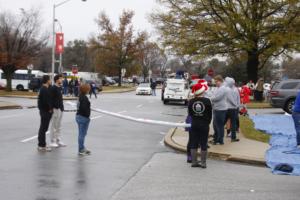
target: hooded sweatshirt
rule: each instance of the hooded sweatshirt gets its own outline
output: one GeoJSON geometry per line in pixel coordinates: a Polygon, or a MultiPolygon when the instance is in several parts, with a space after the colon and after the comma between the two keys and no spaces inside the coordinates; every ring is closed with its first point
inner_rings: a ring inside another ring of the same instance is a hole
{"type": "Polygon", "coordinates": [[[213,92],[211,99],[213,107],[213,110],[218,111],[224,111],[228,110],[227,103],[227,98],[228,88],[224,82],[221,86],[216,88],[213,92]]]}
{"type": "Polygon", "coordinates": [[[240,95],[238,90],[239,89],[235,87],[235,80],[233,78],[227,77],[225,79],[225,83],[228,88],[227,99],[227,103],[228,109],[235,109],[239,108],[240,104],[240,95]]]}

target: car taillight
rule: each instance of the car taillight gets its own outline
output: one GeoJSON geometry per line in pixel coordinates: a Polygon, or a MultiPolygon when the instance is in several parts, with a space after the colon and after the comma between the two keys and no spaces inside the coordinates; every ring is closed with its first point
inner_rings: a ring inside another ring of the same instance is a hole
{"type": "Polygon", "coordinates": [[[278,96],[279,95],[279,91],[270,91],[270,95],[274,97],[274,96],[278,96]]]}

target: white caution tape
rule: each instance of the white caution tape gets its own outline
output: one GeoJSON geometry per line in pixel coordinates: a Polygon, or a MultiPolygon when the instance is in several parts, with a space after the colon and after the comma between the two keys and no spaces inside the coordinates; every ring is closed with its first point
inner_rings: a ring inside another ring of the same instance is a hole
{"type": "MultiPolygon", "coordinates": [[[[117,113],[107,111],[100,109],[91,108],[92,111],[96,112],[101,113],[115,117],[127,120],[141,123],[145,123],[149,124],[160,125],[174,127],[191,127],[191,125],[190,124],[182,123],[178,123],[162,121],[146,119],[142,118],[136,118],[129,116],[124,115],[117,113]]],[[[76,104],[72,102],[65,102],[73,107],[77,105],[76,104]]]]}

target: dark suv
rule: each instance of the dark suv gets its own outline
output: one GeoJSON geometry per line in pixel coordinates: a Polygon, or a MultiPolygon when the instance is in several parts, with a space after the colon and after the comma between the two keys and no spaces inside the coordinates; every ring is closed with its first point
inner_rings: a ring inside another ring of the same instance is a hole
{"type": "Polygon", "coordinates": [[[293,106],[297,95],[300,90],[300,79],[288,79],[290,80],[279,81],[274,83],[270,92],[271,100],[271,105],[276,108],[281,108],[286,112],[290,114],[292,113],[293,106]]]}
{"type": "Polygon", "coordinates": [[[36,78],[32,78],[29,83],[28,86],[29,90],[31,90],[35,92],[36,92],[41,88],[42,84],[42,78],[38,77],[34,77],[36,78]]]}

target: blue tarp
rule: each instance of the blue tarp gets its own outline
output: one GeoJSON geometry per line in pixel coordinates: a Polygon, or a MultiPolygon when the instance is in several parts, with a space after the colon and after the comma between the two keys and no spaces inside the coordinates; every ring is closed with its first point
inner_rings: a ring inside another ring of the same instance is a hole
{"type": "Polygon", "coordinates": [[[287,115],[254,115],[249,117],[253,120],[256,129],[264,132],[271,135],[270,143],[271,147],[266,151],[265,157],[267,164],[272,170],[273,174],[287,174],[300,176],[300,148],[297,149],[296,133],[293,120],[291,116],[287,115]],[[293,167],[294,169],[292,173],[284,173],[280,171],[275,170],[275,167],[280,164],[287,164],[293,167]]]}

